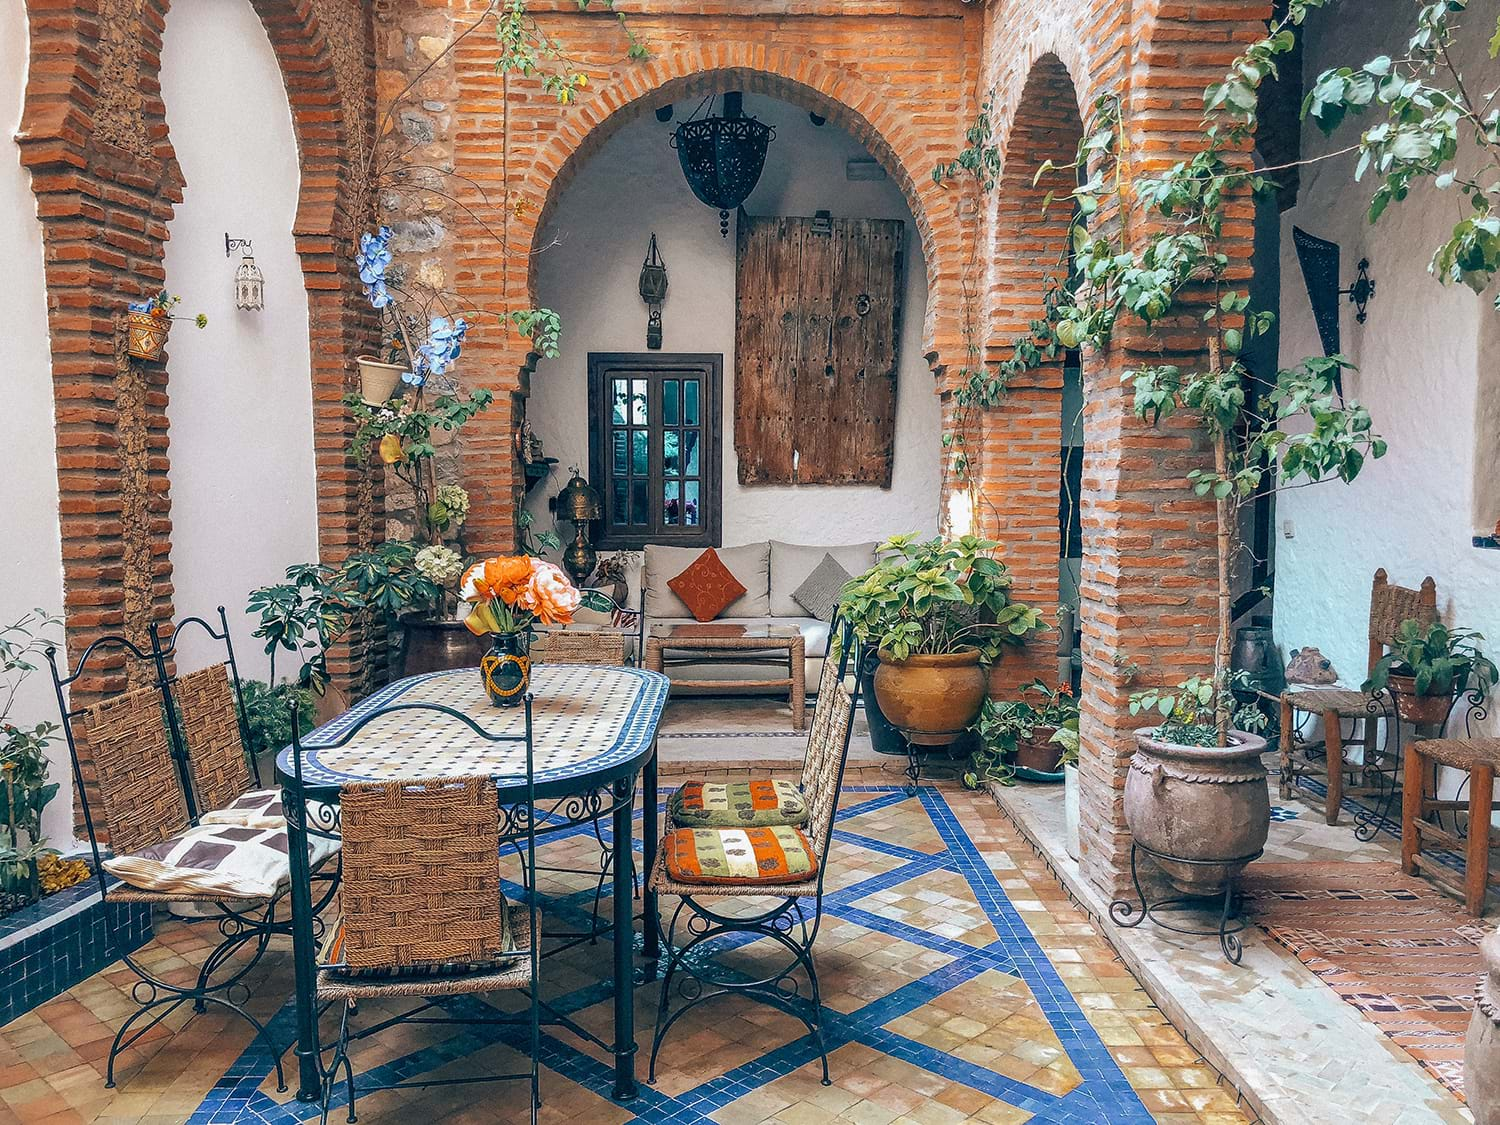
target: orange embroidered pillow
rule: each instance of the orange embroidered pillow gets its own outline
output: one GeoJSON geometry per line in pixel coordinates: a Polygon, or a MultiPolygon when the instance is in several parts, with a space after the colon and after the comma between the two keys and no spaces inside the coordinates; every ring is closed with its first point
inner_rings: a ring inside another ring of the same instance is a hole
{"type": "Polygon", "coordinates": [[[664,866],[670,878],[679,883],[717,885],[785,884],[806,882],[817,875],[818,861],[808,837],[798,827],[771,827],[707,829],[677,828],[667,834],[662,845],[664,866]]]}
{"type": "Polygon", "coordinates": [[[746,588],[726,567],[713,548],[708,548],[684,570],[668,582],[668,586],[682,601],[699,622],[710,621],[746,593],[746,588]]]}

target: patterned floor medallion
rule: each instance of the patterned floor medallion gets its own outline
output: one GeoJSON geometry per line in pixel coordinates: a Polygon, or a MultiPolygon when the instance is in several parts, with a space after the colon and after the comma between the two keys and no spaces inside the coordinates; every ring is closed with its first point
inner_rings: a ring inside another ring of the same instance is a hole
{"type": "MultiPolygon", "coordinates": [[[[733,999],[706,1005],[683,1019],[665,1045],[657,1082],[628,1107],[610,1103],[608,1058],[598,1046],[561,1029],[543,1034],[543,1120],[652,1125],[849,1122],[1014,1123],[1244,1122],[1233,1093],[1177,1034],[988,798],[953,789],[923,788],[917,796],[883,787],[847,793],[832,858],[825,924],[817,943],[834,1085],[818,1083],[814,1050],[800,1025],[784,1014],[733,999]]],[[[112,1030],[130,1009],[128,974],[116,966],[0,1031],[0,1125],[56,1121],[286,1123],[316,1120],[315,1110],[275,1091],[269,1054],[237,1027],[213,1015],[176,1014],[122,1058],[120,1088],[104,1091],[99,1073],[112,1030]]],[[[518,1063],[513,1028],[397,1027],[360,1045],[355,1074],[384,1079],[502,1071],[518,1063]]],[[[359,1097],[360,1122],[522,1122],[526,1116],[523,1090],[509,1085],[394,1091],[359,1097]]],[[[603,941],[544,961],[544,998],[589,1030],[608,1035],[610,1000],[603,941]]],[[[272,1033],[286,1043],[291,1026],[289,954],[274,949],[253,981],[253,1009],[271,1018],[272,1033]]],[[[545,889],[544,915],[570,927],[588,923],[596,894],[592,878],[564,876],[545,889]]],[[[197,929],[166,921],[147,955],[164,971],[189,972],[207,942],[197,929]]],[[[586,829],[549,843],[542,862],[597,864],[592,831],[586,829]]],[[[638,1041],[648,1045],[657,1004],[654,984],[638,991],[638,1041]]],[[[768,963],[775,950],[756,944],[735,949],[731,957],[748,972],[768,963]]],[[[488,1001],[445,1000],[456,1015],[488,1001]]],[[[378,1019],[380,1006],[367,1004],[360,1018],[378,1019]]]]}

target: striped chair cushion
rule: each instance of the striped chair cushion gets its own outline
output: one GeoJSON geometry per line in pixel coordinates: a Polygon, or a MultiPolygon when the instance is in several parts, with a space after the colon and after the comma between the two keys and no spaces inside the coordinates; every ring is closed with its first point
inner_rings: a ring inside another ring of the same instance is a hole
{"type": "Polygon", "coordinates": [[[767,885],[805,882],[817,874],[818,862],[810,841],[800,829],[787,826],[769,827],[705,829],[679,828],[668,833],[663,843],[663,858],[667,874],[678,883],[713,885],[767,885]]]}
{"type": "Polygon", "coordinates": [[[725,783],[689,782],[673,793],[668,803],[669,818],[677,826],[713,828],[786,826],[799,827],[805,824],[808,813],[806,802],[800,789],[794,782],[785,780],[758,779],[725,783]]]}

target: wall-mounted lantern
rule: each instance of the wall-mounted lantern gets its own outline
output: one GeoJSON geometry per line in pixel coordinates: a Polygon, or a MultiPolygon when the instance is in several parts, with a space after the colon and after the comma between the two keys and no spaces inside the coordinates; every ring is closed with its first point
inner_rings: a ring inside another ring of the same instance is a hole
{"type": "Polygon", "coordinates": [[[639,293],[648,306],[647,347],[651,350],[660,350],[662,346],[662,322],[661,305],[667,292],[668,284],[667,270],[658,252],[656,236],[653,231],[649,246],[648,254],[643,264],[639,280],[639,293]]]}
{"type": "Polygon", "coordinates": [[[1362,325],[1367,319],[1367,305],[1376,293],[1376,284],[1369,274],[1369,260],[1363,258],[1358,262],[1356,278],[1349,287],[1340,287],[1340,248],[1338,244],[1312,235],[1294,226],[1293,238],[1325,356],[1341,351],[1339,311],[1340,297],[1347,297],[1356,309],[1356,321],[1362,325]]]}
{"type": "Polygon", "coordinates": [[[235,274],[235,301],[237,309],[255,311],[264,309],[264,278],[253,258],[251,240],[231,238],[226,231],[225,238],[226,257],[230,257],[235,250],[242,251],[242,258],[235,274]]]}

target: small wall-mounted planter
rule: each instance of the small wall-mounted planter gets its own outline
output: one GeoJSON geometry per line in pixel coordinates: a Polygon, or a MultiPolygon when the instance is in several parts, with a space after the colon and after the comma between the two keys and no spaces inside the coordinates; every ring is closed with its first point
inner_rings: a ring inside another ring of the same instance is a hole
{"type": "Polygon", "coordinates": [[[0,918],[0,1025],[10,1021],[58,995],[117,960],[120,954],[136,950],[153,936],[149,904],[103,904],[97,880],[92,879],[46,897],[35,904],[0,918]],[[111,945],[111,932],[120,942],[119,948],[111,945]]]}
{"type": "Polygon", "coordinates": [[[160,362],[171,326],[171,318],[165,315],[159,316],[145,312],[129,311],[127,315],[127,355],[149,362],[160,362]]]}
{"type": "Polygon", "coordinates": [[[379,407],[390,399],[407,368],[401,365],[383,362],[372,356],[359,356],[356,360],[359,369],[361,382],[361,397],[368,406],[379,407]]]}

